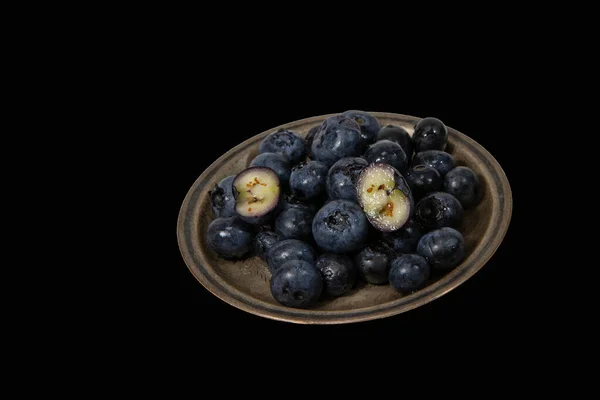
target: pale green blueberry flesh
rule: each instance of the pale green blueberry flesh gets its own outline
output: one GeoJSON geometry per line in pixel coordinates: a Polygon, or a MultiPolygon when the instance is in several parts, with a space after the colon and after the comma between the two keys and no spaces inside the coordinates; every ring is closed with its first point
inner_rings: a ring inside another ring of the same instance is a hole
{"type": "Polygon", "coordinates": [[[396,186],[395,178],[396,170],[387,164],[371,164],[363,170],[357,183],[358,198],[361,206],[370,223],[377,229],[384,232],[389,232],[397,230],[405,224],[409,218],[410,214],[410,203],[409,199],[405,193],[396,186]]]}
{"type": "Polygon", "coordinates": [[[239,173],[233,181],[234,191],[236,195],[236,212],[241,216],[246,218],[261,217],[275,208],[279,202],[280,190],[279,180],[275,172],[269,168],[261,167],[251,167],[239,173]]]}

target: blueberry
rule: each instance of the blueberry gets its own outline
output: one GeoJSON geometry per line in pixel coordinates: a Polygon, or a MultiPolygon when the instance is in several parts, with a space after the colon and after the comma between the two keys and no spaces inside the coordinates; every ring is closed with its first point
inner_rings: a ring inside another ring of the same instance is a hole
{"type": "Polygon", "coordinates": [[[366,239],[369,231],[368,222],[361,208],[355,203],[345,200],[332,200],[321,208],[316,214],[313,220],[312,229],[313,236],[318,246],[325,252],[339,253],[350,252],[359,249],[366,239]]]}
{"type": "Polygon", "coordinates": [[[232,183],[232,192],[236,201],[235,208],[236,214],[243,220],[254,225],[262,225],[271,221],[277,214],[280,208],[281,192],[279,179],[274,170],[264,167],[252,166],[243,170],[236,175],[232,183]]]}
{"type": "Polygon", "coordinates": [[[286,157],[292,165],[304,160],[306,156],[306,148],[304,139],[295,132],[285,129],[279,129],[279,130],[270,134],[263,139],[259,146],[259,154],[264,153],[277,153],[286,157]]]}
{"type": "Polygon", "coordinates": [[[375,141],[388,140],[394,142],[400,145],[404,151],[410,164],[413,154],[413,144],[412,139],[408,132],[403,128],[398,126],[392,125],[385,125],[378,133],[375,141]]]}
{"type": "Polygon", "coordinates": [[[333,297],[341,296],[351,290],[356,280],[356,272],[351,258],[346,255],[326,253],[317,258],[315,266],[322,274],[324,281],[324,289],[326,293],[333,297]]]}
{"type": "Polygon", "coordinates": [[[275,171],[275,172],[279,178],[280,184],[283,188],[288,185],[291,172],[291,166],[290,162],[286,157],[276,153],[270,153],[266,152],[258,155],[251,161],[250,166],[257,166],[269,168],[275,171]]]}
{"type": "Polygon", "coordinates": [[[413,161],[413,165],[417,165],[421,164],[427,166],[435,168],[440,174],[443,179],[447,172],[454,168],[456,164],[454,159],[452,155],[446,152],[437,150],[429,150],[415,154],[413,161]]]}
{"type": "Polygon", "coordinates": [[[222,179],[216,184],[213,189],[209,191],[209,192],[214,218],[236,216],[235,206],[236,202],[232,190],[232,183],[236,175],[232,175],[222,179]]]}
{"type": "Polygon", "coordinates": [[[349,200],[354,202],[358,201],[355,187],[356,181],[361,172],[368,164],[368,163],[365,159],[357,157],[346,157],[339,160],[331,166],[327,174],[326,183],[326,189],[329,199],[342,199],[349,200]]]}
{"type": "Polygon", "coordinates": [[[307,209],[296,207],[289,207],[289,208],[281,212],[277,217],[275,221],[275,232],[283,239],[292,239],[309,240],[312,232],[312,220],[315,214],[307,209]]]}
{"type": "Polygon", "coordinates": [[[382,237],[396,252],[404,254],[414,252],[416,249],[417,244],[422,234],[422,229],[419,223],[413,218],[411,218],[397,231],[389,233],[383,233],[382,237]]]}
{"type": "Polygon", "coordinates": [[[387,140],[381,140],[371,145],[366,151],[364,157],[369,163],[386,163],[398,170],[400,173],[404,173],[408,167],[408,159],[406,154],[400,145],[394,142],[387,140]]]}
{"type": "Polygon", "coordinates": [[[360,127],[361,131],[361,146],[364,148],[375,141],[375,139],[380,129],[380,123],[376,117],[366,112],[358,110],[348,110],[341,114],[342,115],[352,119],[358,123],[360,127]]]}
{"type": "Polygon", "coordinates": [[[293,167],[290,176],[290,189],[294,196],[301,200],[309,200],[317,198],[325,193],[325,187],[328,171],[328,167],[320,162],[316,161],[309,161],[307,162],[302,162],[293,167]]]}
{"type": "Polygon", "coordinates": [[[273,275],[270,282],[270,288],[273,298],[280,303],[286,306],[298,308],[307,308],[316,304],[323,290],[323,280],[321,275],[312,264],[301,260],[293,260],[287,262],[278,269],[273,275]]]}
{"type": "Polygon", "coordinates": [[[326,119],[321,125],[314,137],[311,147],[311,153],[314,160],[319,161],[329,167],[333,165],[338,159],[345,157],[358,156],[362,153],[361,140],[361,132],[359,124],[353,120],[344,116],[338,115],[326,119]]]}
{"type": "Polygon", "coordinates": [[[414,213],[414,201],[411,190],[403,176],[394,168],[388,164],[382,163],[372,163],[362,170],[356,182],[356,188],[358,200],[370,224],[378,230],[384,232],[391,232],[400,229],[414,213]]]}
{"type": "Polygon", "coordinates": [[[286,239],[274,244],[267,252],[267,263],[269,270],[273,273],[281,267],[286,262],[292,260],[300,260],[308,262],[312,265],[314,263],[316,256],[312,246],[304,242],[297,239],[286,239]]]}
{"type": "Polygon", "coordinates": [[[455,229],[448,227],[444,227],[439,229],[431,231],[425,234],[420,240],[417,247],[417,252],[426,259],[431,266],[435,269],[440,269],[444,270],[451,269],[458,265],[464,259],[465,253],[465,245],[463,235],[455,229]]]}
{"type": "Polygon", "coordinates": [[[459,166],[449,171],[444,178],[443,186],[443,190],[457,198],[465,209],[475,206],[480,202],[483,194],[481,185],[477,176],[469,167],[459,166]]]}
{"type": "Polygon", "coordinates": [[[366,246],[355,256],[354,260],[359,276],[366,282],[377,285],[388,283],[388,279],[390,263],[394,252],[382,243],[374,243],[366,246]]]}
{"type": "Polygon", "coordinates": [[[268,251],[275,244],[282,239],[274,232],[270,231],[263,231],[256,234],[254,248],[256,254],[264,261],[266,261],[266,255],[268,251]]]}
{"type": "Polygon", "coordinates": [[[218,255],[223,258],[228,259],[240,259],[247,255],[252,248],[254,237],[254,231],[252,226],[235,216],[231,217],[221,217],[213,220],[208,226],[206,233],[207,246],[218,255]]]}
{"type": "Polygon", "coordinates": [[[415,199],[418,199],[429,193],[441,190],[442,184],[442,178],[439,172],[434,168],[421,164],[412,166],[404,175],[411,189],[415,199]]]}
{"type": "Polygon", "coordinates": [[[314,159],[311,149],[312,147],[312,143],[314,139],[314,137],[318,130],[320,126],[321,125],[318,125],[311,128],[310,128],[305,137],[305,144],[308,154],[307,154],[310,159],[314,159]]]}
{"type": "Polygon", "coordinates": [[[417,123],[412,137],[416,153],[428,150],[445,150],[448,139],[448,133],[447,128],[441,120],[431,117],[427,117],[417,123]]]}
{"type": "Polygon", "coordinates": [[[280,212],[284,211],[292,207],[300,208],[308,210],[313,214],[315,214],[319,207],[316,202],[313,201],[309,202],[303,201],[299,199],[290,192],[287,192],[282,195],[281,200],[281,205],[280,212]]]}
{"type": "Polygon", "coordinates": [[[459,227],[462,222],[464,214],[463,208],[459,201],[453,195],[443,192],[433,192],[420,200],[417,204],[415,210],[415,218],[425,229],[435,229],[443,227],[451,227],[455,228],[459,227]]]}
{"type": "Polygon", "coordinates": [[[427,261],[421,256],[417,254],[405,254],[392,259],[389,275],[389,281],[391,286],[397,291],[402,294],[410,294],[424,287],[430,276],[431,268],[427,261]]]}

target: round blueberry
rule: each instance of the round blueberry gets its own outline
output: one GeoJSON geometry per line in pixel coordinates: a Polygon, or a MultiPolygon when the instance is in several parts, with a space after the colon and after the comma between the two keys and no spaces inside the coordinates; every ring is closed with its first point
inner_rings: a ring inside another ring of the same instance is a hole
{"type": "Polygon", "coordinates": [[[251,225],[235,217],[221,217],[214,220],[207,226],[206,236],[207,246],[219,256],[226,259],[240,259],[247,255],[252,248],[254,239],[254,231],[251,225]]]}
{"type": "Polygon", "coordinates": [[[328,171],[328,167],[320,162],[316,161],[309,161],[307,162],[302,162],[292,168],[290,179],[290,189],[294,196],[299,199],[305,201],[317,198],[325,193],[325,187],[328,171]]]}
{"type": "Polygon", "coordinates": [[[278,215],[275,221],[275,232],[283,239],[292,239],[309,240],[312,232],[312,221],[314,214],[306,208],[294,207],[289,207],[278,215]]]}
{"type": "Polygon", "coordinates": [[[417,123],[412,137],[416,153],[428,150],[445,150],[448,139],[448,133],[447,128],[441,120],[431,117],[427,117],[417,123]]]}
{"type": "Polygon", "coordinates": [[[435,229],[443,227],[459,227],[462,222],[464,215],[464,209],[458,200],[451,194],[443,192],[434,192],[422,198],[417,204],[415,208],[415,218],[425,229],[435,229]]]}
{"type": "Polygon", "coordinates": [[[311,128],[310,128],[305,137],[305,144],[308,154],[307,154],[310,159],[314,159],[311,150],[314,137],[318,130],[320,126],[321,125],[318,125],[311,128]]]}
{"type": "Polygon", "coordinates": [[[388,140],[396,143],[400,145],[404,151],[410,164],[413,154],[413,146],[412,139],[408,132],[404,128],[390,124],[383,127],[381,129],[377,134],[376,141],[384,140],[388,140]]]}
{"type": "Polygon", "coordinates": [[[419,223],[414,218],[410,218],[399,230],[389,233],[383,233],[382,237],[397,253],[410,253],[415,251],[418,242],[422,234],[422,229],[419,223]]]}
{"type": "Polygon", "coordinates": [[[361,131],[361,143],[360,145],[364,148],[375,141],[375,139],[380,129],[380,123],[376,117],[366,112],[358,110],[348,110],[341,114],[342,115],[354,120],[359,124],[361,131]]]}
{"type": "Polygon", "coordinates": [[[333,297],[341,296],[351,290],[356,280],[356,271],[352,261],[347,255],[326,253],[318,257],[315,266],[322,274],[324,281],[324,289],[326,293],[333,297]]]}
{"type": "Polygon", "coordinates": [[[405,172],[408,167],[408,159],[406,154],[400,145],[394,142],[387,140],[381,140],[371,145],[365,153],[364,158],[370,163],[386,163],[393,167],[401,173],[405,172]]]}
{"type": "Polygon", "coordinates": [[[412,192],[416,199],[418,199],[429,193],[440,190],[442,186],[442,178],[439,172],[434,168],[421,164],[412,166],[404,175],[410,187],[412,192]]]}
{"type": "Polygon", "coordinates": [[[319,161],[329,167],[341,158],[346,157],[357,156],[361,154],[362,150],[360,143],[361,141],[361,132],[360,127],[357,122],[344,116],[339,115],[328,118],[322,123],[314,137],[311,148],[311,153],[314,160],[319,161]]]}
{"type": "Polygon", "coordinates": [[[302,208],[308,210],[314,214],[318,210],[319,206],[314,202],[308,202],[300,200],[291,193],[287,192],[281,196],[280,203],[280,212],[286,210],[291,207],[302,208]]]}
{"type": "Polygon", "coordinates": [[[391,259],[393,256],[393,251],[383,244],[369,244],[362,249],[354,258],[356,268],[360,277],[365,281],[372,284],[379,285],[388,283],[389,268],[391,259]]]}
{"type": "Polygon", "coordinates": [[[232,185],[235,175],[231,175],[219,181],[209,193],[214,218],[237,216],[235,209],[236,202],[232,191],[233,187],[232,185]]]}
{"type": "Polygon", "coordinates": [[[434,269],[440,269],[444,270],[451,269],[458,265],[464,259],[465,253],[465,245],[463,235],[455,229],[448,227],[444,227],[426,233],[419,241],[417,247],[417,251],[419,255],[423,256],[434,269]]]}
{"type": "Polygon", "coordinates": [[[368,226],[369,224],[361,208],[355,203],[345,200],[334,200],[329,202],[318,211],[313,220],[312,229],[313,236],[318,246],[325,252],[338,253],[343,253],[358,250],[365,241],[369,230],[368,226]]]}
{"type": "Polygon", "coordinates": [[[291,165],[288,159],[280,154],[267,152],[258,155],[251,161],[250,166],[256,166],[269,168],[273,170],[277,175],[280,181],[280,185],[285,186],[289,184],[289,180],[291,172],[291,165]]]}
{"type": "Polygon", "coordinates": [[[404,254],[392,260],[389,273],[389,281],[391,286],[397,291],[402,294],[410,294],[424,287],[430,276],[431,267],[423,257],[417,254],[404,254]]]}
{"type": "Polygon", "coordinates": [[[297,239],[286,239],[274,244],[267,252],[267,263],[269,270],[273,273],[281,267],[286,262],[292,260],[301,260],[313,264],[316,258],[313,248],[308,244],[297,239]]]}
{"type": "Polygon", "coordinates": [[[306,153],[306,148],[304,139],[295,132],[285,129],[279,129],[279,130],[270,134],[263,139],[259,146],[259,153],[277,153],[286,157],[292,165],[304,160],[306,153]]]}
{"type": "Polygon", "coordinates": [[[256,234],[254,248],[256,254],[264,261],[266,261],[266,255],[269,249],[275,244],[282,239],[274,232],[270,231],[263,231],[256,234]]]}
{"type": "Polygon", "coordinates": [[[459,166],[449,171],[444,178],[443,189],[447,193],[451,194],[457,198],[465,209],[477,205],[481,200],[483,194],[481,185],[477,176],[469,167],[459,166]]]}
{"type": "Polygon", "coordinates": [[[357,179],[361,172],[369,163],[364,159],[359,157],[346,157],[339,160],[331,166],[327,174],[326,181],[326,189],[329,199],[342,199],[349,200],[354,202],[358,202],[355,184],[357,179]]]}
{"type": "Polygon", "coordinates": [[[321,275],[312,264],[301,260],[291,260],[282,265],[273,275],[270,282],[270,288],[273,298],[280,303],[286,306],[298,308],[307,308],[315,304],[318,300],[323,290],[323,280],[321,275]]]}
{"type": "Polygon", "coordinates": [[[428,150],[415,154],[412,165],[417,165],[421,164],[427,166],[435,168],[440,173],[441,177],[445,176],[447,172],[454,168],[456,163],[452,155],[446,152],[437,150],[428,150]]]}

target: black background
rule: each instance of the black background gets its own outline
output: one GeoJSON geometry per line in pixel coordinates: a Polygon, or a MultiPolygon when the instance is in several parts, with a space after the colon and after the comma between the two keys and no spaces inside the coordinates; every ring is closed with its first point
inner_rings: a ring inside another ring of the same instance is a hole
{"type": "Polygon", "coordinates": [[[214,75],[209,81],[187,80],[175,75],[160,97],[163,113],[169,132],[160,158],[161,174],[166,181],[164,197],[168,199],[166,241],[170,255],[158,268],[159,283],[154,294],[160,305],[153,313],[155,326],[167,326],[168,331],[184,341],[191,336],[197,341],[214,340],[241,335],[246,338],[291,337],[306,338],[333,335],[369,338],[365,346],[378,346],[377,338],[401,336],[407,334],[432,334],[434,339],[484,337],[502,332],[511,335],[525,335],[521,320],[531,311],[526,299],[526,281],[514,278],[522,273],[522,267],[515,255],[517,247],[516,231],[520,213],[515,148],[509,137],[520,112],[513,88],[504,81],[478,78],[434,79],[435,75],[407,81],[390,74],[368,79],[359,75],[352,77],[321,76],[313,70],[310,77],[297,70],[289,74],[225,74],[211,71],[214,75]],[[463,284],[435,301],[405,313],[384,319],[337,326],[306,326],[274,321],[244,312],[218,299],[198,283],[185,264],[179,252],[175,230],[179,210],[186,193],[202,171],[225,152],[245,139],[281,124],[312,116],[341,112],[348,109],[390,112],[423,117],[434,116],[477,141],[495,157],[506,172],[513,191],[514,207],[511,224],[503,242],[493,257],[478,273],[463,284]],[[512,114],[512,123],[507,119],[512,114]]]}

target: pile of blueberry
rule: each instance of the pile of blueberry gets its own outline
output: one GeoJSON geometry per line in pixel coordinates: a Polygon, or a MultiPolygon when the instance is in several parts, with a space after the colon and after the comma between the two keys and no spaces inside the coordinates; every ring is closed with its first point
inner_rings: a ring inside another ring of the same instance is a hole
{"type": "Polygon", "coordinates": [[[208,247],[220,257],[237,260],[256,255],[266,262],[271,274],[270,287],[273,298],[285,306],[307,308],[318,302],[344,295],[353,288],[358,279],[377,285],[389,284],[401,294],[412,293],[424,287],[434,271],[445,272],[457,266],[465,257],[464,238],[460,231],[465,210],[479,204],[483,191],[477,176],[470,168],[456,165],[454,158],[446,149],[448,138],[447,127],[438,119],[429,117],[417,122],[412,138],[403,127],[391,125],[381,127],[377,118],[363,111],[351,110],[327,119],[319,126],[312,128],[304,138],[289,130],[282,129],[269,135],[260,143],[259,153],[243,171],[223,179],[209,192],[215,219],[208,226],[206,237],[208,247]]]}

